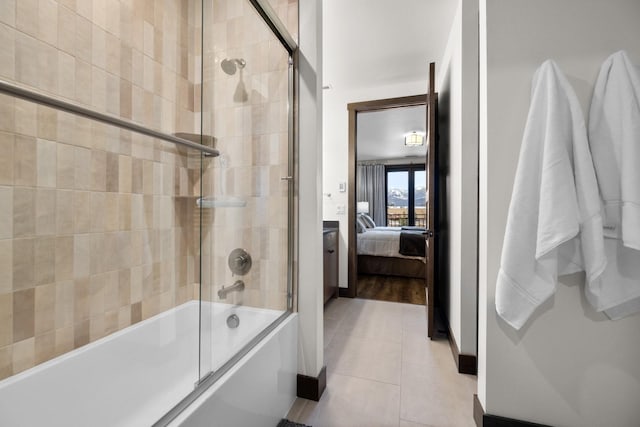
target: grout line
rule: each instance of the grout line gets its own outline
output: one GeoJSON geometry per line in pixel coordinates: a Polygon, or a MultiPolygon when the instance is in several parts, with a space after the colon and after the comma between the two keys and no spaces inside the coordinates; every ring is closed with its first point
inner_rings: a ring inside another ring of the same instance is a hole
{"type": "Polygon", "coordinates": [[[404,421],[421,426],[428,427],[436,427],[429,424],[425,424],[413,421],[413,420],[408,419],[400,417],[399,420],[400,421],[404,421]]]}
{"type": "Polygon", "coordinates": [[[331,375],[338,375],[340,376],[353,378],[361,380],[368,381],[380,384],[388,385],[398,387],[400,388],[400,384],[396,384],[378,380],[352,375],[334,372],[332,372],[331,375]]]}

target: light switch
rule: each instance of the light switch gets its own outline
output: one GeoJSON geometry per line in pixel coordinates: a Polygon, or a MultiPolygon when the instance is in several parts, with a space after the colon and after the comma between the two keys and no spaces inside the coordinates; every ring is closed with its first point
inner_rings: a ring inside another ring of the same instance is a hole
{"type": "Polygon", "coordinates": [[[346,182],[340,182],[339,185],[339,192],[346,192],[346,182]]]}

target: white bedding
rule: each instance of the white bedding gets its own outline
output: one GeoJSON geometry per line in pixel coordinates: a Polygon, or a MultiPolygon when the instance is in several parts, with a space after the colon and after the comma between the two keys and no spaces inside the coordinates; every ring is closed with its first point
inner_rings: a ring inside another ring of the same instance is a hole
{"type": "Polygon", "coordinates": [[[358,255],[364,255],[390,257],[412,259],[417,259],[426,262],[425,257],[411,256],[404,256],[399,253],[400,241],[400,235],[401,227],[377,227],[373,228],[369,228],[366,232],[357,234],[357,251],[358,255]]]}

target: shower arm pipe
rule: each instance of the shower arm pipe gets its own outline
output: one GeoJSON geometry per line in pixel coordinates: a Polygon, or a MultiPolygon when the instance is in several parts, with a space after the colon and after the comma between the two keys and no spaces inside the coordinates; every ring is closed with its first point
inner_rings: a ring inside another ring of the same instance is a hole
{"type": "Polygon", "coordinates": [[[211,155],[215,157],[219,155],[219,151],[215,149],[142,126],[134,122],[96,111],[64,101],[30,90],[2,80],[0,80],[0,92],[9,95],[79,116],[87,118],[104,123],[164,141],[194,149],[211,155]]]}

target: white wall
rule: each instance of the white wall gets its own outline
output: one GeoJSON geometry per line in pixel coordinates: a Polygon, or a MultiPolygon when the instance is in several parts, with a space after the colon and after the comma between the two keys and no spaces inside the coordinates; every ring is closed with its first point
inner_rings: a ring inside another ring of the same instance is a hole
{"type": "Polygon", "coordinates": [[[339,285],[346,288],[348,284],[348,252],[347,248],[348,236],[347,211],[349,192],[339,193],[339,182],[348,183],[348,117],[347,104],[351,103],[371,100],[416,95],[427,92],[427,75],[424,80],[393,85],[340,91],[330,90],[323,91],[323,178],[323,193],[330,193],[331,197],[323,196],[323,220],[336,220],[340,222],[339,262],[339,285]],[[344,214],[336,214],[339,206],[344,207],[344,214]]]}
{"type": "Polygon", "coordinates": [[[637,426],[640,419],[640,314],[614,322],[593,311],[583,296],[583,276],[579,274],[561,278],[555,295],[520,332],[516,332],[497,318],[494,306],[495,287],[512,185],[530,98],[530,83],[535,69],[546,59],[553,58],[566,74],[586,113],[600,64],[608,55],[622,48],[640,65],[640,3],[636,0],[565,0],[560,2],[553,0],[482,0],[483,11],[481,39],[480,166],[480,290],[479,397],[487,413],[558,426],[637,426]]]}
{"type": "Polygon", "coordinates": [[[448,180],[449,236],[449,275],[450,288],[447,312],[451,330],[461,353],[476,355],[476,345],[477,251],[477,182],[478,124],[477,117],[478,95],[478,23],[478,2],[470,0],[459,0],[458,5],[443,60],[436,72],[438,84],[436,88],[442,100],[448,99],[449,112],[439,111],[448,115],[449,127],[440,132],[449,134],[449,176],[448,180]]]}
{"type": "Polygon", "coordinates": [[[298,364],[299,373],[314,377],[318,375],[323,365],[323,297],[322,234],[322,180],[322,4],[322,0],[306,0],[299,3],[299,138],[299,148],[297,152],[297,159],[299,167],[298,194],[299,205],[298,286],[298,302],[300,325],[298,364]]]}

